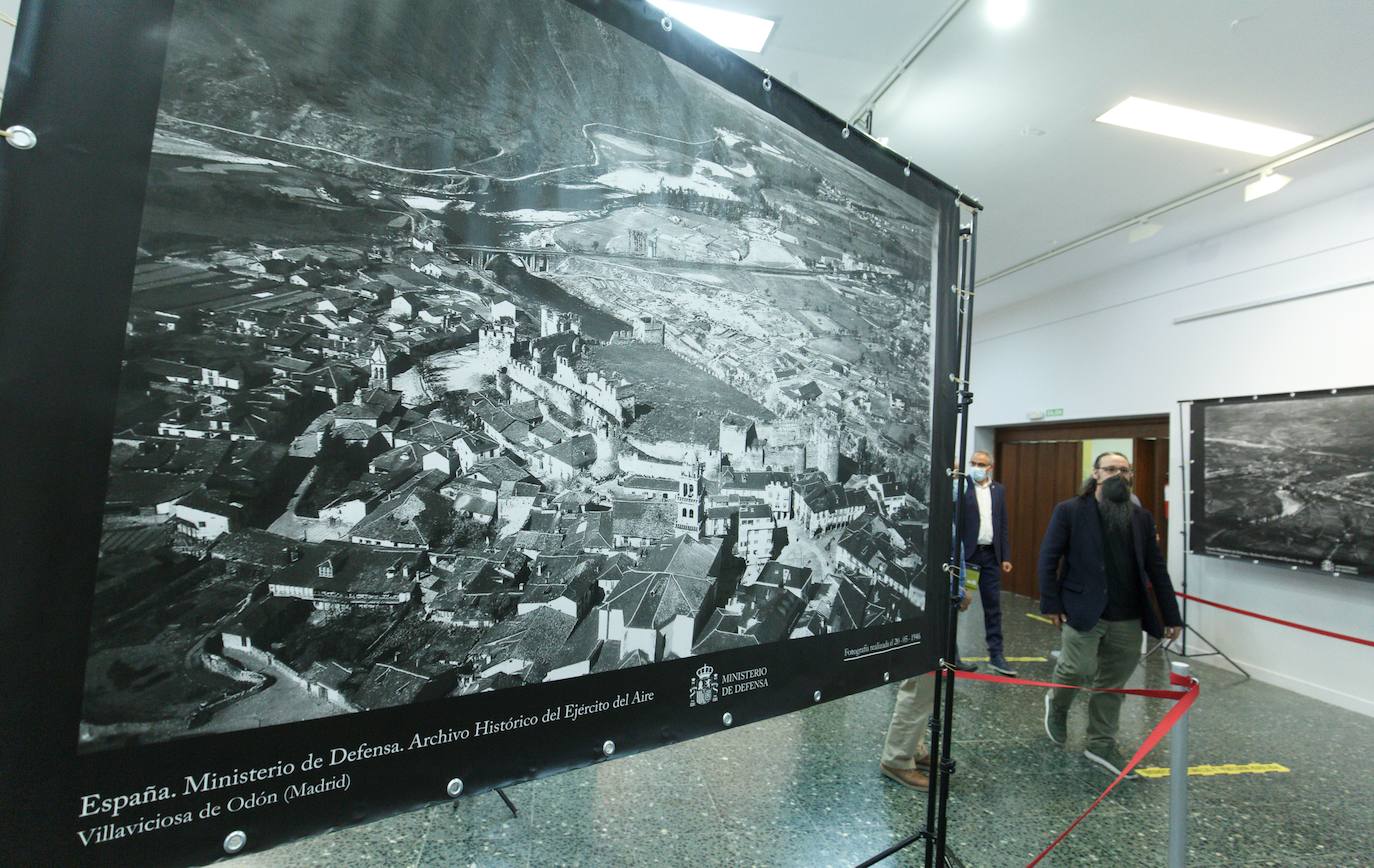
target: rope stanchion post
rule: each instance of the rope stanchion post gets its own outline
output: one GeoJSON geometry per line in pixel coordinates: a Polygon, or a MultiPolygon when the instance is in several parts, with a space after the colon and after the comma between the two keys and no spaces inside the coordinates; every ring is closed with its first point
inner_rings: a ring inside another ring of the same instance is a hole
{"type": "MultiPolygon", "coordinates": [[[[1188,774],[1188,729],[1189,715],[1185,712],[1178,720],[1171,732],[1170,751],[1170,764],[1171,768],[1170,791],[1168,862],[1169,868],[1185,868],[1187,861],[1187,831],[1188,815],[1187,796],[1188,774]]],[[[1191,678],[1190,666],[1185,662],[1173,661],[1170,668],[1179,679],[1191,678]]]]}

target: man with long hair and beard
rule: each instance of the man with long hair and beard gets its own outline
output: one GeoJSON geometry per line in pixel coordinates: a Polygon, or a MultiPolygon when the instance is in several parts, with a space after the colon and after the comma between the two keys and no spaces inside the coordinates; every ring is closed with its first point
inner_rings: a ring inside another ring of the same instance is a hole
{"type": "MultiPolygon", "coordinates": [[[[1134,502],[1131,493],[1132,472],[1127,457],[1117,452],[1107,452],[1095,457],[1092,472],[1079,496],[1057,504],[1043,540],[1038,565],[1042,612],[1061,628],[1061,649],[1052,679],[1058,683],[1105,688],[1121,688],[1139,663],[1141,629],[1155,637],[1177,638],[1182,624],[1175,594],[1156,540],[1155,521],[1149,512],[1134,502]]],[[[1115,742],[1123,695],[1095,692],[1089,696],[1085,756],[1116,776],[1125,768],[1127,760],[1115,742]]],[[[1067,741],[1067,715],[1075,690],[1057,687],[1046,694],[1044,726],[1050,739],[1060,746],[1067,741]]]]}

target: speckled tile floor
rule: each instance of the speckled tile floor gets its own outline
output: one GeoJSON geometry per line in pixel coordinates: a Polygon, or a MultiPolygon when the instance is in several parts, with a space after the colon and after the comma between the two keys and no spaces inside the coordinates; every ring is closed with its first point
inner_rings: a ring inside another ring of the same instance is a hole
{"type": "MultiPolygon", "coordinates": [[[[820,705],[807,711],[507,789],[520,811],[514,818],[494,792],[358,826],[230,861],[235,868],[378,865],[391,866],[826,866],[853,865],[913,832],[924,820],[925,798],[880,778],[876,761],[894,697],[891,687],[820,705]]],[[[1191,714],[1191,764],[1280,763],[1291,772],[1190,778],[1190,865],[1374,866],[1374,721],[1208,665],[1194,665],[1204,693],[1191,714]]],[[[1094,799],[1110,778],[1081,757],[1082,703],[1074,704],[1067,747],[1052,746],[1042,734],[1040,690],[963,682],[957,686],[955,755],[959,768],[951,784],[949,838],[953,851],[969,866],[1023,866],[1094,799]]],[[[1122,784],[1042,865],[1165,866],[1169,783],[1163,778],[1122,784]]],[[[1004,621],[1009,656],[1047,656],[1058,640],[1053,628],[1026,617],[1031,601],[1005,596],[1004,621]]],[[[1138,744],[1167,708],[1167,701],[1130,698],[1122,715],[1122,744],[1138,744]]],[[[962,621],[964,654],[981,654],[981,619],[975,607],[962,621]]],[[[1166,680],[1163,661],[1152,660],[1138,670],[1131,685],[1162,686],[1166,680]]],[[[885,860],[885,867],[924,864],[916,847],[885,860]]],[[[1051,662],[1017,664],[1025,677],[1048,678],[1051,662]]],[[[1167,739],[1144,765],[1169,766],[1167,739]]]]}

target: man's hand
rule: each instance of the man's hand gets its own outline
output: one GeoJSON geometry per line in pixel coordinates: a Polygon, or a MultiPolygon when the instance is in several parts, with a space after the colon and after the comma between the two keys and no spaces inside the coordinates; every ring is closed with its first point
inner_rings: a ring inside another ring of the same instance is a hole
{"type": "Polygon", "coordinates": [[[1012,572],[1013,568],[1013,564],[1009,561],[1002,561],[1001,564],[1001,568],[1004,573],[1008,573],[1012,572]]]}
{"type": "Polygon", "coordinates": [[[1171,642],[1179,637],[1182,628],[1179,626],[1167,626],[1164,631],[1165,640],[1171,642]]]}
{"type": "Polygon", "coordinates": [[[1067,616],[1063,613],[1050,613],[1046,616],[1050,619],[1051,623],[1057,627],[1062,627],[1067,621],[1067,616]]]}
{"type": "Polygon", "coordinates": [[[959,611],[962,612],[967,611],[971,604],[972,598],[971,594],[965,592],[960,599],[959,604],[959,611]]]}

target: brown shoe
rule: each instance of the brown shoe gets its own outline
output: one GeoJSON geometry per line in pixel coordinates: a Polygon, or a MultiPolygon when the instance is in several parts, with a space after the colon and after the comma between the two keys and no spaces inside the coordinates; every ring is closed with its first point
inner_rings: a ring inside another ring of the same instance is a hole
{"type": "Polygon", "coordinates": [[[922,771],[928,775],[931,767],[932,759],[929,753],[925,755],[915,758],[914,762],[918,770],[922,771]]]}
{"type": "Polygon", "coordinates": [[[881,773],[888,778],[908,788],[924,792],[929,791],[929,779],[927,775],[916,769],[898,769],[880,763],[881,773]]]}

